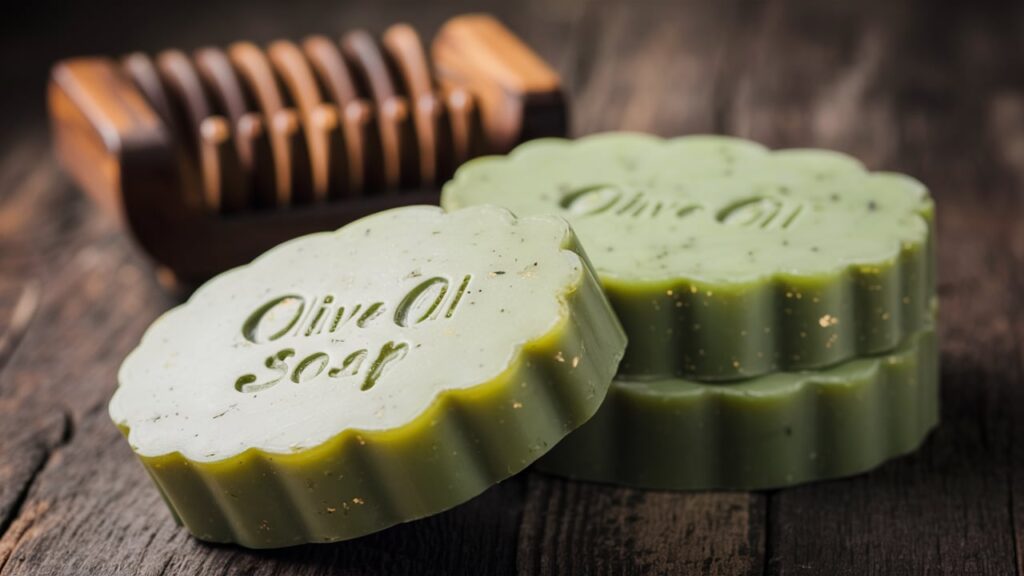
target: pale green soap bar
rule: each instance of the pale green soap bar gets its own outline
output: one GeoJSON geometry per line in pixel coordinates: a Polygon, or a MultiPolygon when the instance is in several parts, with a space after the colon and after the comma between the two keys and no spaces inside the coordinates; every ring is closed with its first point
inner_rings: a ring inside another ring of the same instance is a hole
{"type": "Polygon", "coordinates": [[[768,489],[861,473],[917,448],[939,420],[939,373],[936,334],[929,326],[886,355],[855,359],[824,370],[795,373],[776,373],[734,384],[716,385],[677,379],[614,382],[598,415],[570,435],[537,463],[541,470],[578,479],[657,489],[768,489]]]}
{"type": "Polygon", "coordinates": [[[555,214],[568,218],[586,249],[631,341],[619,375],[631,378],[685,377],[706,381],[740,380],[773,372],[822,368],[859,356],[888,352],[924,326],[935,290],[932,232],[934,206],[925,187],[907,175],[868,171],[850,156],[822,150],[769,150],[752,142],[727,137],[697,136],[665,140],[641,134],[608,133],[575,140],[545,139],[523,144],[506,157],[484,157],[465,164],[444,188],[441,204],[449,210],[480,204],[499,204],[519,215],[555,214]]]}
{"type": "Polygon", "coordinates": [[[516,218],[504,209],[484,206],[446,214],[437,207],[399,208],[364,218],[335,232],[311,235],[280,245],[251,263],[213,278],[184,303],[156,321],[124,363],[109,411],[180,521],[199,539],[256,547],[273,547],[351,538],[455,506],[527,466],[597,411],[623,354],[626,338],[567,222],[557,217],[516,218]]]}

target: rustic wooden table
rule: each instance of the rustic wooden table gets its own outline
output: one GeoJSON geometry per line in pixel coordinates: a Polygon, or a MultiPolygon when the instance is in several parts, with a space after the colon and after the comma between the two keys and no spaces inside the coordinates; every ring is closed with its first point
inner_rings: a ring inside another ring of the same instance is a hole
{"type": "Polygon", "coordinates": [[[614,128],[644,130],[667,135],[701,132],[737,134],[779,146],[822,146],[858,155],[872,168],[905,171],[928,183],[939,203],[943,423],[919,452],[859,477],[770,492],[694,493],[647,492],[559,480],[528,471],[454,510],[351,542],[262,552],[198,543],[176,525],[105,412],[119,363],[152,319],[176,301],[157,285],[151,266],[112,220],[83,198],[53,164],[40,114],[42,82],[49,60],[78,53],[221,43],[244,36],[260,40],[409,20],[430,34],[446,16],[480,6],[330,2],[302,7],[266,1],[233,4],[127,3],[105,12],[104,2],[78,4],[12,23],[0,40],[9,74],[0,103],[9,122],[0,142],[0,574],[682,574],[922,573],[991,574],[1021,573],[1024,509],[1024,228],[1021,224],[1024,169],[1024,5],[943,1],[834,3],[817,0],[632,2],[536,0],[486,3],[562,72],[572,95],[576,135],[614,128]]]}

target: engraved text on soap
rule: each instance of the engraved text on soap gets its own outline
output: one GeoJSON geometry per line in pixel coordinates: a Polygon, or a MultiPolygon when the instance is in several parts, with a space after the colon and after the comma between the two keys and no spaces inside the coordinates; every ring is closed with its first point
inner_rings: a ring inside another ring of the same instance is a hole
{"type": "Polygon", "coordinates": [[[684,219],[709,211],[718,223],[750,229],[788,229],[798,218],[804,209],[803,203],[782,197],[762,194],[756,194],[736,200],[719,207],[707,206],[692,200],[667,198],[612,184],[597,184],[573,188],[564,192],[559,202],[559,207],[570,215],[581,218],[599,216],[607,217],[664,218],[684,219]]]}
{"type": "MultiPolygon", "coordinates": [[[[342,305],[332,294],[309,297],[298,294],[285,294],[272,298],[255,309],[242,324],[241,333],[247,342],[258,345],[271,344],[286,338],[312,338],[339,334],[348,329],[360,329],[377,322],[391,322],[400,328],[409,328],[427,322],[452,318],[463,299],[472,279],[471,275],[464,275],[457,283],[443,276],[430,277],[418,283],[392,304],[381,301],[365,304],[342,305]]],[[[259,392],[288,381],[298,384],[321,378],[342,379],[352,378],[360,380],[360,390],[370,390],[386,370],[406,357],[410,348],[409,342],[391,340],[374,349],[364,347],[339,353],[333,350],[321,350],[298,357],[294,348],[281,348],[264,359],[261,374],[247,373],[237,378],[234,385],[237,391],[245,393],[259,392]]]]}

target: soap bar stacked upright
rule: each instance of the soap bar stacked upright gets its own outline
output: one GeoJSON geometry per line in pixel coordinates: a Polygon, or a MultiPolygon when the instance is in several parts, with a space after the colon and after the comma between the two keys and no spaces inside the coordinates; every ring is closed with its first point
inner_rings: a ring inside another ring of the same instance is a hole
{"type": "Polygon", "coordinates": [[[638,134],[612,133],[571,141],[550,138],[525,144],[506,157],[480,158],[462,167],[444,190],[442,204],[448,209],[494,202],[522,215],[555,213],[568,219],[581,240],[630,339],[619,374],[597,416],[542,459],[543,469],[573,477],[645,487],[678,489],[767,488],[862,472],[917,447],[938,421],[938,378],[934,320],[935,294],[933,204],[924,186],[907,176],[870,172],[849,156],[820,150],[771,151],[746,140],[701,136],[666,140],[638,134]]]}

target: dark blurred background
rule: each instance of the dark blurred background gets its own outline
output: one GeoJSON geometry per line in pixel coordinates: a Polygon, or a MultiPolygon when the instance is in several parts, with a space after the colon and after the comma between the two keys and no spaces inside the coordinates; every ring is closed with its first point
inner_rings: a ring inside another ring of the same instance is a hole
{"type": "MultiPolygon", "coordinates": [[[[89,54],[119,55],[136,49],[152,53],[170,47],[188,49],[242,39],[263,43],[278,37],[297,39],[314,32],[334,37],[359,26],[378,33],[393,22],[412,21],[427,43],[445,18],[468,11],[492,11],[558,69],[572,97],[574,133],[623,128],[652,131],[667,135],[689,132],[726,132],[756,138],[770,145],[822,145],[868,155],[867,163],[891,161],[900,138],[923,138],[922,127],[943,116],[955,125],[942,131],[943,142],[932,143],[951,152],[982,127],[1001,140],[1024,123],[1019,95],[1024,86],[1024,2],[1005,0],[977,2],[930,0],[840,2],[809,0],[784,1],[534,0],[511,2],[476,0],[362,0],[247,1],[225,0],[154,2],[107,0],[80,2],[43,1],[6,4],[0,26],[0,119],[6,139],[20,126],[45,119],[44,88],[49,66],[59,58],[89,54]],[[780,125],[800,125],[794,130],[775,128],[780,125]]],[[[1015,152],[1011,162],[1024,164],[1024,152],[996,141],[992,145],[1015,152]]]]}

